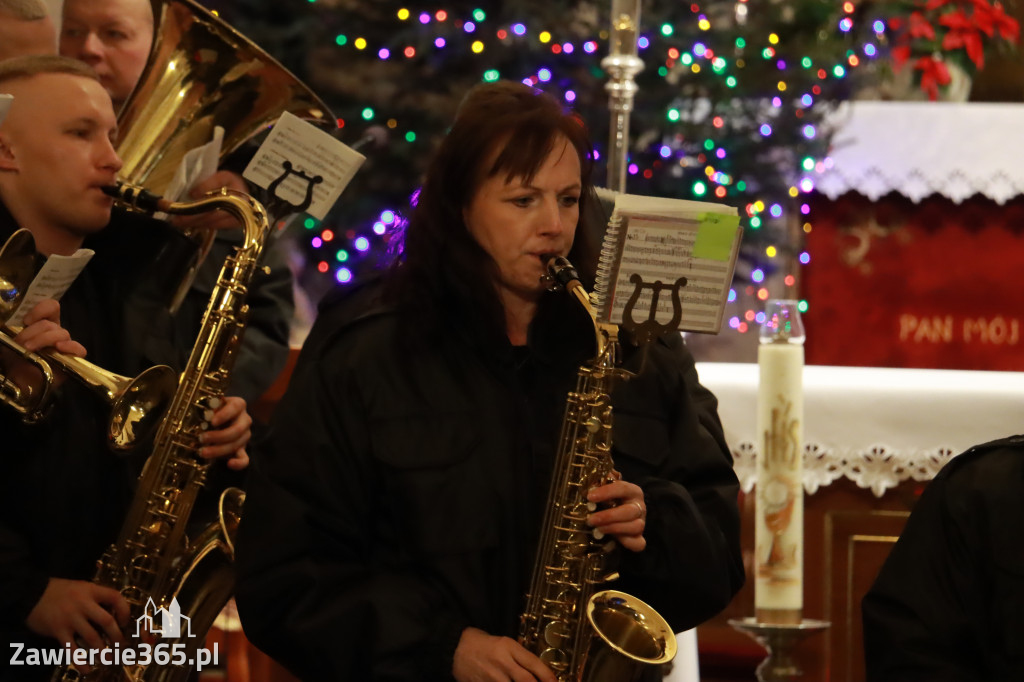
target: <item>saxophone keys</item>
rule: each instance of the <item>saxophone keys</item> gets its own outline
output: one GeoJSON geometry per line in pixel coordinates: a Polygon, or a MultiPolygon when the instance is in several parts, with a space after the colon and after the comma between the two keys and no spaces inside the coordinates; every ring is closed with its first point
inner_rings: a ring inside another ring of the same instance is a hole
{"type": "Polygon", "coordinates": [[[543,635],[545,643],[552,647],[558,647],[563,646],[565,642],[569,639],[569,629],[567,624],[563,621],[551,621],[545,626],[543,635]]]}
{"type": "Polygon", "coordinates": [[[218,409],[224,404],[224,400],[218,396],[212,396],[202,400],[199,406],[202,411],[204,421],[200,425],[200,429],[204,431],[210,428],[214,413],[218,409]]]}
{"type": "Polygon", "coordinates": [[[549,648],[542,652],[539,657],[547,666],[557,673],[565,672],[569,666],[567,653],[561,649],[549,648]]]}

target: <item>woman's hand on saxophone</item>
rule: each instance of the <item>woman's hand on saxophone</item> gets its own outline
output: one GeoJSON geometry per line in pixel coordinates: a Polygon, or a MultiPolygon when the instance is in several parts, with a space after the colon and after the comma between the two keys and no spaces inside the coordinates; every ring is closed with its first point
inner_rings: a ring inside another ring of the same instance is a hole
{"type": "Polygon", "coordinates": [[[462,633],[453,658],[452,675],[459,682],[557,682],[556,676],[539,658],[516,641],[508,637],[493,636],[478,628],[466,628],[462,633]]]}
{"type": "Polygon", "coordinates": [[[610,483],[591,489],[588,494],[588,500],[605,508],[600,508],[588,516],[588,523],[603,534],[613,536],[626,549],[636,552],[644,551],[647,544],[643,534],[645,528],[647,511],[643,490],[638,486],[618,478],[610,483]]]}
{"type": "Polygon", "coordinates": [[[251,437],[252,419],[246,409],[246,402],[243,398],[235,396],[225,396],[222,405],[215,410],[210,421],[211,429],[201,434],[200,441],[203,447],[199,451],[200,456],[206,459],[228,457],[227,466],[235,471],[248,467],[249,459],[245,447],[251,437]]]}

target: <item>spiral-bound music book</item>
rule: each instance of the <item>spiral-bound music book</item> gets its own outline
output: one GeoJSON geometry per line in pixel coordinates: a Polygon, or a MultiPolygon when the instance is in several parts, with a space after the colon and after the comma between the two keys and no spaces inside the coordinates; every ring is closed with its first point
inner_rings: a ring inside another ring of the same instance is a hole
{"type": "Polygon", "coordinates": [[[613,193],[598,189],[598,195],[604,205],[614,204],[607,221],[593,299],[600,320],[614,323],[627,328],[637,328],[647,321],[659,323],[663,328],[715,334],[720,330],[742,235],[737,209],[723,204],[613,193]]]}

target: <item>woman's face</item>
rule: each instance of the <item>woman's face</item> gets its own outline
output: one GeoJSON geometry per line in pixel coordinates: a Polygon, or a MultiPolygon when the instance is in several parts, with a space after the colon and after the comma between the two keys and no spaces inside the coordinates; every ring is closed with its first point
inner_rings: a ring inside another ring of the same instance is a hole
{"type": "Polygon", "coordinates": [[[572,244],[579,215],[579,202],[581,190],[581,165],[575,149],[565,137],[555,141],[552,151],[529,183],[520,177],[506,181],[505,172],[499,172],[483,181],[463,212],[464,221],[471,235],[497,264],[499,276],[498,287],[504,299],[511,295],[524,300],[536,300],[545,289],[540,279],[546,274],[544,256],[548,254],[567,255],[572,244]]]}

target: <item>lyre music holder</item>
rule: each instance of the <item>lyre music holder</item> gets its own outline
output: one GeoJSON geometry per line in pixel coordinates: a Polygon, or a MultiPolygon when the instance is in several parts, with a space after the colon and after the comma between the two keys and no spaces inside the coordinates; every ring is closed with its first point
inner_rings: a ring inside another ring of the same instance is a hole
{"type": "Polygon", "coordinates": [[[687,277],[680,277],[672,284],[665,284],[660,279],[652,283],[645,283],[639,273],[630,274],[629,280],[635,287],[623,310],[622,328],[632,335],[635,343],[639,345],[644,345],[671,330],[678,329],[682,316],[682,306],[680,290],[687,285],[687,277]],[[659,297],[663,290],[671,290],[673,313],[672,318],[665,324],[659,323],[656,318],[659,297]],[[640,297],[641,293],[644,288],[650,289],[652,293],[648,318],[638,323],[633,318],[633,310],[640,297]]]}
{"type": "Polygon", "coordinates": [[[293,168],[291,161],[285,160],[282,163],[283,171],[266,189],[267,200],[263,202],[271,215],[281,217],[290,213],[298,213],[305,212],[312,203],[314,186],[323,182],[323,177],[319,175],[308,175],[301,170],[293,168]],[[307,183],[304,200],[298,204],[295,204],[277,194],[277,188],[291,175],[297,176],[307,183]]]}

